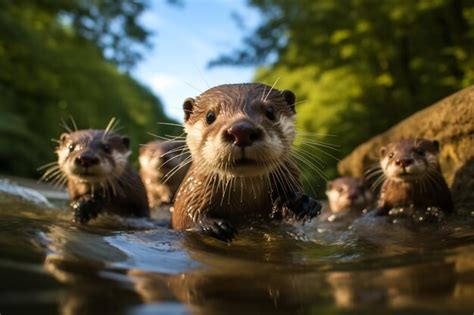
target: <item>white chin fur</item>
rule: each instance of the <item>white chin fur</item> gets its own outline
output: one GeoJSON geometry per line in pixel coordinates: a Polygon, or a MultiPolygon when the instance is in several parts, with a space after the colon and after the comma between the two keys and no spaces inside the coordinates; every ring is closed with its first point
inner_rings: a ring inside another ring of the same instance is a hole
{"type": "Polygon", "coordinates": [[[273,166],[267,161],[278,161],[284,153],[282,141],[276,136],[270,137],[266,132],[263,140],[245,148],[245,155],[243,156],[241,149],[236,147],[231,144],[223,142],[221,135],[222,129],[227,128],[224,127],[218,132],[208,136],[204,144],[200,146],[202,141],[201,137],[205,127],[203,123],[199,121],[192,125],[186,125],[185,128],[187,135],[187,143],[193,157],[201,157],[201,161],[195,163],[202,163],[206,167],[215,171],[223,176],[261,176],[267,174],[273,170],[273,166]],[[242,157],[251,160],[256,161],[256,165],[237,165],[232,168],[230,162],[241,159],[242,157]]]}
{"type": "Polygon", "coordinates": [[[70,161],[64,164],[62,168],[63,172],[69,177],[71,177],[81,182],[85,182],[96,183],[105,181],[107,179],[114,179],[110,177],[113,173],[115,177],[120,176],[125,169],[128,162],[128,157],[131,152],[121,153],[116,151],[112,151],[112,156],[115,162],[115,168],[106,160],[102,158],[98,165],[88,168],[87,169],[87,174],[85,174],[85,169],[81,167],[75,165],[74,161],[70,161]]]}
{"type": "Polygon", "coordinates": [[[410,165],[404,169],[401,167],[393,164],[389,165],[388,166],[385,170],[385,173],[387,177],[395,179],[401,179],[405,178],[416,177],[420,175],[424,172],[425,172],[426,168],[423,163],[416,163],[411,165],[410,165]]]}

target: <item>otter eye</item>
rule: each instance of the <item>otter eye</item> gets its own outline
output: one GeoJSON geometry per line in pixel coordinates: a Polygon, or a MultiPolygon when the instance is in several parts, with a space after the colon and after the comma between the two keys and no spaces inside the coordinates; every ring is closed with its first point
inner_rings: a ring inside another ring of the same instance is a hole
{"type": "Polygon", "coordinates": [[[212,124],[216,119],[216,114],[214,112],[210,111],[206,114],[206,121],[208,125],[212,124]]]}
{"type": "Polygon", "coordinates": [[[416,154],[420,156],[424,156],[425,155],[425,151],[421,149],[416,149],[414,150],[415,154],[416,154]]]}
{"type": "Polygon", "coordinates": [[[343,193],[343,188],[341,187],[336,190],[341,193],[342,191],[343,193]]]}
{"type": "Polygon", "coordinates": [[[394,154],[392,151],[389,156],[390,159],[393,158],[394,154]]]}
{"type": "Polygon", "coordinates": [[[110,146],[108,144],[104,143],[102,144],[101,145],[101,149],[106,153],[110,153],[111,151],[110,146]]]}
{"type": "Polygon", "coordinates": [[[265,111],[265,115],[268,119],[273,121],[274,119],[275,121],[275,117],[274,108],[272,107],[266,107],[265,111]]]}
{"type": "Polygon", "coordinates": [[[75,145],[73,144],[69,144],[68,147],[69,153],[73,152],[75,148],[75,145]]]}

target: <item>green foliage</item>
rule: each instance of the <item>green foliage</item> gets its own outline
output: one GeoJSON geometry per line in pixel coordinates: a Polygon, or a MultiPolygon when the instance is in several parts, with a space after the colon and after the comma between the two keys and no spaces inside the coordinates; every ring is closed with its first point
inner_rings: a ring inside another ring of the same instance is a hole
{"type": "MultiPolygon", "coordinates": [[[[263,24],[244,41],[244,48],[213,61],[210,65],[229,64],[243,65],[254,64],[261,65],[255,80],[272,84],[279,78],[278,87],[294,90],[301,102],[297,105],[299,130],[306,132],[337,135],[316,140],[336,143],[341,145],[340,158],[349,153],[359,144],[379,133],[416,111],[474,82],[474,2],[459,0],[382,1],[372,0],[299,0],[295,1],[279,0],[253,0],[249,3],[260,10],[263,16],[263,24]]],[[[330,178],[336,176],[336,160],[328,157],[317,150],[306,147],[313,154],[320,157],[326,162],[325,175],[330,178]]],[[[314,171],[308,170],[310,181],[321,182],[314,171]]]]}
{"type": "Polygon", "coordinates": [[[0,2],[0,172],[25,176],[38,176],[37,167],[43,164],[54,160],[52,138],[57,138],[65,130],[60,127],[61,119],[68,120],[70,115],[74,118],[79,128],[104,128],[112,117],[119,119],[124,128],[121,132],[130,136],[135,151],[139,144],[153,139],[147,132],[162,133],[171,133],[170,127],[156,125],[157,121],[169,121],[163,113],[160,101],[148,90],[128,75],[119,71],[116,66],[106,61],[103,56],[103,51],[97,43],[84,37],[70,24],[63,24],[61,16],[73,3],[83,4],[90,1],[41,1],[30,1],[0,2]],[[59,4],[65,4],[65,9],[61,10],[59,4]]]}

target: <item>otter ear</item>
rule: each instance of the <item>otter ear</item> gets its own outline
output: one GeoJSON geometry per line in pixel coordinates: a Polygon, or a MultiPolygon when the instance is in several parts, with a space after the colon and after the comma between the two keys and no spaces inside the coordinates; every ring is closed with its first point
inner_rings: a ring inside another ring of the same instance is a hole
{"type": "Polygon", "coordinates": [[[438,141],[436,140],[432,141],[432,142],[435,148],[436,152],[438,152],[439,154],[440,149],[440,145],[438,141]]]}
{"type": "Polygon", "coordinates": [[[184,117],[184,121],[187,122],[190,117],[192,113],[194,104],[195,104],[195,100],[192,98],[186,98],[183,104],[184,117]]]}
{"type": "Polygon", "coordinates": [[[296,99],[295,94],[291,91],[287,90],[283,90],[282,93],[286,101],[290,108],[293,113],[296,113],[295,104],[296,99]]]}
{"type": "Polygon", "coordinates": [[[61,133],[59,140],[59,144],[64,144],[69,138],[69,134],[67,133],[63,133],[62,135],[61,133]]]}
{"type": "Polygon", "coordinates": [[[127,149],[130,149],[130,138],[125,136],[123,137],[122,138],[122,142],[127,149]]]}
{"type": "Polygon", "coordinates": [[[386,152],[386,147],[381,147],[380,150],[380,154],[382,157],[385,156],[386,152]]]}
{"type": "Polygon", "coordinates": [[[330,182],[327,182],[326,186],[326,190],[329,191],[332,189],[332,181],[328,181],[330,182]]]}

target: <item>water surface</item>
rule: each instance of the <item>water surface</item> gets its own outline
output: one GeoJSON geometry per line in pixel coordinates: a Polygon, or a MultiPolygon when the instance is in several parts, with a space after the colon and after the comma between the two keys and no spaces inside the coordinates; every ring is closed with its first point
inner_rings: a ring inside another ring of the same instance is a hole
{"type": "Polygon", "coordinates": [[[46,200],[42,196],[5,182],[0,183],[0,314],[7,314],[207,314],[463,314],[472,314],[474,306],[474,225],[471,217],[451,217],[437,224],[394,224],[386,219],[366,216],[350,224],[323,224],[316,222],[295,227],[266,226],[242,231],[231,245],[197,234],[176,232],[167,228],[165,212],[155,214],[158,220],[129,219],[106,216],[87,226],[71,224],[72,217],[63,199],[46,200]]]}

